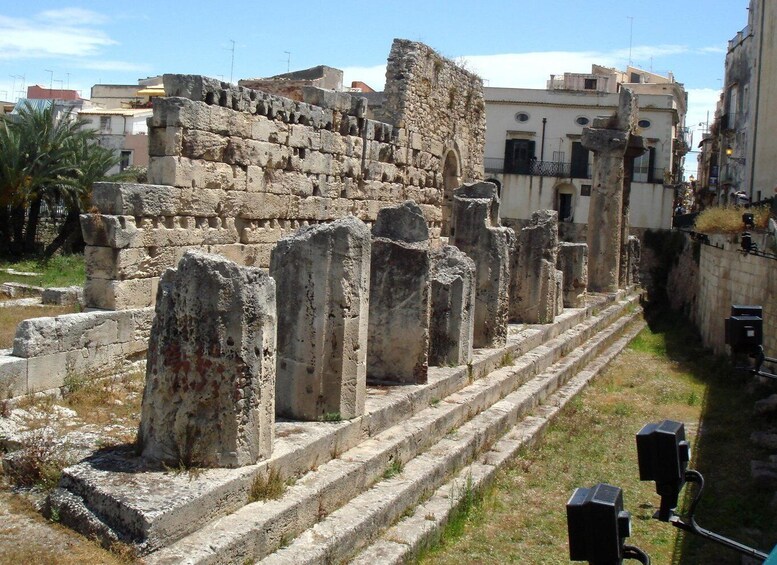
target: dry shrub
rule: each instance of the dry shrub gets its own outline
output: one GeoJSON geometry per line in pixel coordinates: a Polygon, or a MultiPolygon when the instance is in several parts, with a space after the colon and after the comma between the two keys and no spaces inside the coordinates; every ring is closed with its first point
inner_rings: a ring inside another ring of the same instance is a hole
{"type": "Polygon", "coordinates": [[[62,470],[71,463],[65,455],[65,449],[56,443],[54,436],[48,428],[40,428],[31,431],[24,441],[21,448],[13,454],[11,462],[7,462],[6,475],[15,486],[22,487],[39,487],[45,490],[53,489],[58,485],[62,470]]]}
{"type": "Polygon", "coordinates": [[[742,215],[747,212],[752,213],[754,217],[754,221],[756,229],[767,229],[770,212],[769,207],[758,207],[746,208],[739,206],[724,206],[722,207],[713,207],[703,210],[696,218],[694,230],[703,233],[729,233],[733,234],[740,233],[745,229],[742,219],[742,215]]]}

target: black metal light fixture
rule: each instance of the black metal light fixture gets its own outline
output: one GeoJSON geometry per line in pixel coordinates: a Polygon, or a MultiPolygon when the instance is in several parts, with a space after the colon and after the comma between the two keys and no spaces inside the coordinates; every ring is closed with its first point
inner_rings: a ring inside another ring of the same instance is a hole
{"type": "Polygon", "coordinates": [[[685,483],[685,474],[690,458],[690,447],[685,438],[684,424],[669,420],[665,420],[658,423],[647,424],[639,431],[636,438],[640,481],[656,481],[656,491],[661,497],[660,508],[656,516],[660,521],[669,521],[673,514],[678,502],[679,493],[685,483]]]}
{"type": "Polygon", "coordinates": [[[647,424],[637,435],[637,445],[640,474],[640,480],[656,480],[656,489],[661,498],[660,510],[654,517],[670,523],[675,527],[734,550],[741,554],[763,561],[770,557],[765,553],[703,528],[698,525],[695,519],[695,511],[704,489],[704,479],[700,472],[686,468],[690,457],[690,447],[685,439],[684,424],[677,422],[665,420],[659,423],[647,424]],[[679,492],[687,481],[698,484],[698,490],[685,516],[675,514],[679,492]]]}
{"type": "Polygon", "coordinates": [[[631,535],[631,526],[630,515],[623,507],[622,488],[600,482],[592,488],[577,488],[566,505],[570,556],[571,561],[585,561],[598,565],[620,565],[623,559],[636,559],[647,565],[651,562],[649,558],[641,549],[631,546],[625,545],[625,539],[631,535]]]}

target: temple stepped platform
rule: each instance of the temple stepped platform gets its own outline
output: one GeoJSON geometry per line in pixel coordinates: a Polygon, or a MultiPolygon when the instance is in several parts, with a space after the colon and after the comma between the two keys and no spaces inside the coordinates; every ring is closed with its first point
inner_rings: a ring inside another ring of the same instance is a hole
{"type": "Polygon", "coordinates": [[[268,460],[238,469],[180,470],[150,467],[128,447],[103,450],[64,471],[62,483],[49,500],[63,523],[108,542],[119,539],[136,545],[148,564],[205,563],[398,563],[408,560],[437,535],[456,506],[473,491],[481,491],[521,447],[534,441],[559,410],[615,357],[644,326],[637,294],[620,292],[608,295],[589,295],[585,308],[566,309],[549,325],[511,324],[506,347],[476,350],[472,362],[466,366],[429,368],[428,384],[395,386],[368,385],[365,415],[343,422],[276,422],[274,452],[268,460]],[[271,475],[288,485],[279,499],[251,502],[250,492],[257,478],[271,475]]]}

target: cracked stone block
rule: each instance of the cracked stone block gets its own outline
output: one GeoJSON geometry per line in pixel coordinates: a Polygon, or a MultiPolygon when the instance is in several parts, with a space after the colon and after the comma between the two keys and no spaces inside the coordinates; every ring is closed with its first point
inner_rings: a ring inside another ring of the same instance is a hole
{"type": "Polygon", "coordinates": [[[177,466],[236,467],[253,464],[271,454],[273,443],[276,327],[275,282],[266,272],[258,268],[242,267],[221,257],[191,250],[184,255],[175,270],[169,269],[162,278],[156,303],[156,315],[150,338],[138,444],[144,457],[177,466]]]}
{"type": "Polygon", "coordinates": [[[499,200],[496,187],[493,183],[481,182],[464,185],[455,190],[453,212],[455,229],[454,240],[455,246],[472,258],[476,266],[476,296],[474,316],[474,347],[500,347],[506,343],[508,319],[508,298],[510,282],[510,257],[515,245],[515,235],[512,229],[501,226],[499,218],[499,200]]]}
{"type": "Polygon", "coordinates": [[[510,297],[510,320],[526,323],[552,323],[557,311],[557,296],[556,267],[558,248],[558,213],[552,210],[540,210],[533,213],[529,223],[518,234],[517,249],[513,257],[510,297]]]}
{"type": "Polygon", "coordinates": [[[563,272],[564,281],[562,294],[564,307],[573,308],[584,308],[588,281],[588,248],[586,243],[575,243],[561,242],[558,247],[557,268],[563,272]]]}
{"type": "Polygon", "coordinates": [[[299,420],[322,420],[336,416],[346,419],[363,415],[366,390],[367,326],[370,272],[370,232],[366,225],[355,217],[348,217],[331,223],[304,228],[295,234],[280,240],[271,255],[270,272],[277,284],[278,324],[278,348],[276,394],[276,408],[278,415],[299,420]]]}
{"type": "Polygon", "coordinates": [[[367,363],[368,378],[372,381],[406,384],[421,384],[427,382],[428,364],[431,259],[428,226],[420,207],[414,201],[407,201],[400,205],[381,209],[378,213],[372,232],[372,244],[367,363]]]}
{"type": "Polygon", "coordinates": [[[475,280],[476,270],[474,261],[454,246],[445,246],[432,255],[431,286],[431,313],[429,333],[429,364],[435,366],[463,365],[471,361],[473,350],[474,312],[475,296],[475,280]]]}

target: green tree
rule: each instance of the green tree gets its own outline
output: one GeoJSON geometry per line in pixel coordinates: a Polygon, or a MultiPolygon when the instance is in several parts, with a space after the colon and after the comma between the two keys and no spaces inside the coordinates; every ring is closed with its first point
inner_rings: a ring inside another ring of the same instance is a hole
{"type": "Polygon", "coordinates": [[[3,117],[0,123],[0,227],[0,253],[16,255],[33,252],[42,203],[51,209],[60,204],[66,205],[69,220],[64,223],[60,237],[65,232],[71,233],[78,225],[78,215],[88,200],[93,182],[102,179],[106,172],[119,161],[111,151],[97,145],[95,132],[84,127],[86,121],[74,118],[69,111],[56,118],[52,105],[40,110],[28,104],[14,117],[3,117]]]}

